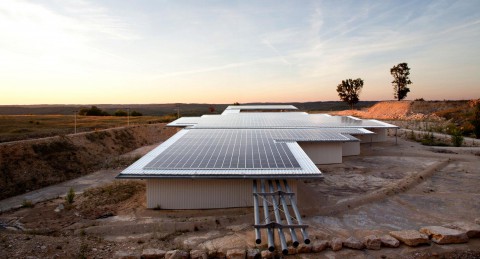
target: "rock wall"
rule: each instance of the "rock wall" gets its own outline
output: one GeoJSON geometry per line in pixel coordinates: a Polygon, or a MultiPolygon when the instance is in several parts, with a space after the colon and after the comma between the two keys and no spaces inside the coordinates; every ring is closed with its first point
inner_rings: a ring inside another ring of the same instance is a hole
{"type": "Polygon", "coordinates": [[[123,154],[143,146],[164,141],[177,132],[176,128],[165,127],[165,124],[153,124],[128,127],[124,127],[91,132],[59,136],[40,139],[20,141],[10,143],[0,144],[0,199],[6,198],[78,177],[95,171],[102,168],[107,168],[111,166],[111,161],[117,159],[123,154]]]}

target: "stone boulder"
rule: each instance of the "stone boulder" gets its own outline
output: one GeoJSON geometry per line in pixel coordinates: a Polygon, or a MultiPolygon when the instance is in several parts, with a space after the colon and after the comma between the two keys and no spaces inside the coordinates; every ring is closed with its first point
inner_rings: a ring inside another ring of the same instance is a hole
{"type": "Polygon", "coordinates": [[[400,244],[400,242],[395,238],[389,235],[384,235],[380,237],[381,242],[383,246],[387,247],[394,248],[398,247],[400,244]]]}
{"type": "Polygon", "coordinates": [[[189,257],[189,253],[185,251],[179,250],[172,250],[165,253],[165,259],[188,259],[189,257]]]}
{"type": "Polygon", "coordinates": [[[151,249],[145,249],[142,251],[141,258],[144,259],[161,259],[165,257],[166,251],[158,249],[153,249],[149,248],[151,249]]]}
{"type": "Polygon", "coordinates": [[[329,242],[330,246],[333,251],[338,251],[342,249],[343,240],[340,238],[334,238],[329,242]]]}
{"type": "Polygon", "coordinates": [[[304,244],[300,244],[297,248],[297,253],[310,253],[312,250],[312,246],[310,245],[304,244]]]}
{"type": "Polygon", "coordinates": [[[258,259],[262,256],[260,256],[260,252],[259,249],[248,249],[246,254],[246,258],[249,259],[258,259]]]}
{"type": "Polygon", "coordinates": [[[366,248],[372,250],[380,250],[381,248],[381,244],[382,244],[381,240],[378,236],[374,235],[371,235],[364,237],[364,243],[366,248]]]}
{"type": "Polygon", "coordinates": [[[318,253],[324,250],[328,247],[328,242],[324,240],[319,240],[321,241],[314,241],[312,245],[312,252],[314,253],[318,253]]]}
{"type": "Polygon", "coordinates": [[[141,257],[134,252],[130,251],[117,251],[116,253],[115,251],[114,258],[117,259],[137,259],[141,257]]]}
{"type": "Polygon", "coordinates": [[[273,258],[274,257],[274,253],[268,250],[265,250],[261,251],[261,257],[267,259],[273,258]]]}
{"type": "Polygon", "coordinates": [[[208,259],[208,256],[206,252],[202,250],[191,250],[190,253],[190,258],[193,259],[208,259]]]}
{"type": "Polygon", "coordinates": [[[433,242],[437,243],[438,244],[445,244],[464,243],[468,242],[468,237],[466,233],[466,232],[449,228],[438,226],[429,226],[425,227],[421,227],[420,232],[429,236],[433,242]]]}
{"type": "Polygon", "coordinates": [[[480,225],[472,223],[466,222],[455,222],[453,223],[444,225],[444,227],[445,227],[458,230],[465,232],[469,238],[475,238],[480,237],[480,225]]]}
{"type": "Polygon", "coordinates": [[[403,230],[399,231],[391,231],[389,234],[393,237],[397,239],[401,242],[409,246],[417,246],[423,244],[429,244],[429,240],[427,235],[421,233],[416,230],[403,230]]]}
{"type": "Polygon", "coordinates": [[[297,249],[295,247],[291,246],[290,246],[288,247],[287,248],[287,252],[288,250],[287,254],[289,255],[293,255],[297,254],[297,249]]]}
{"type": "Polygon", "coordinates": [[[246,251],[243,249],[232,249],[227,251],[226,256],[227,259],[245,259],[246,255],[246,251]]]}
{"type": "Polygon", "coordinates": [[[364,244],[359,240],[356,238],[352,236],[350,237],[344,241],[343,242],[343,247],[345,247],[353,249],[358,249],[360,250],[365,248],[364,244]]]}

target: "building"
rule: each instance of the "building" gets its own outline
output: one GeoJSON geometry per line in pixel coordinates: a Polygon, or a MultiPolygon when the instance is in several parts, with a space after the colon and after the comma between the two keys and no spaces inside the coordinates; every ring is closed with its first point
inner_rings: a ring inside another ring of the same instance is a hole
{"type": "Polygon", "coordinates": [[[167,209],[203,209],[237,207],[249,207],[254,205],[252,194],[255,187],[262,188],[252,184],[254,180],[279,180],[278,188],[290,187],[295,194],[298,180],[317,178],[321,178],[322,174],[316,165],[323,164],[342,163],[342,157],[360,154],[360,143],[385,141],[387,130],[398,127],[375,120],[364,120],[348,116],[332,116],[325,114],[311,114],[300,112],[293,106],[288,105],[244,106],[230,106],[220,115],[206,115],[199,117],[183,117],[167,125],[183,129],[120,173],[116,178],[125,179],[145,179],[147,184],[147,207],[167,209]]]}

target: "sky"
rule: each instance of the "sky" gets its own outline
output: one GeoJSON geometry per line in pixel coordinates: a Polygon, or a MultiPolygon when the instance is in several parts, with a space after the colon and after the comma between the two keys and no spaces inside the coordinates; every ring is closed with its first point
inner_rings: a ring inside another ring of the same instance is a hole
{"type": "Polygon", "coordinates": [[[412,84],[407,99],[423,98],[429,100],[480,98],[480,0],[446,1],[405,1],[401,0],[383,1],[296,1],[188,1],[48,0],[25,1],[21,0],[0,0],[0,105],[19,104],[69,104],[198,103],[297,102],[340,100],[335,88],[343,80],[360,78],[365,81],[359,100],[394,100],[390,68],[399,63],[406,62],[410,68],[412,84]]]}

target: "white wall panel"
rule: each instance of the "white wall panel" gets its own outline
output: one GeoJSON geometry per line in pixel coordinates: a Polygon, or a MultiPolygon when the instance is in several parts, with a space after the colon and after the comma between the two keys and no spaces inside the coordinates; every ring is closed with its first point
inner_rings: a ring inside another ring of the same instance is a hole
{"type": "Polygon", "coordinates": [[[300,146],[305,152],[312,161],[316,164],[329,164],[342,163],[342,142],[298,142],[300,146]]]}
{"type": "Polygon", "coordinates": [[[360,142],[344,142],[342,145],[342,156],[350,156],[359,155],[360,153],[360,142]]]}

